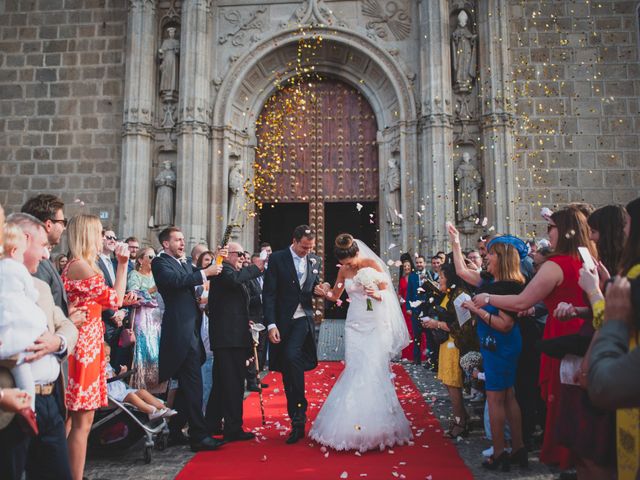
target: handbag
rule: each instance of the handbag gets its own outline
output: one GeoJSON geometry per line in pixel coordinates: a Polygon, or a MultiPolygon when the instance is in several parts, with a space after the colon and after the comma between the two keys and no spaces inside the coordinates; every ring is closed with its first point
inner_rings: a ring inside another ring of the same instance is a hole
{"type": "Polygon", "coordinates": [[[134,325],[136,309],[132,309],[130,316],[131,320],[129,328],[123,328],[120,334],[118,342],[118,346],[124,348],[128,347],[132,345],[136,342],[136,337],[133,329],[134,325]]]}
{"type": "Polygon", "coordinates": [[[439,345],[444,343],[448,340],[449,336],[449,332],[442,329],[433,329],[432,332],[435,343],[436,341],[439,345]]]}

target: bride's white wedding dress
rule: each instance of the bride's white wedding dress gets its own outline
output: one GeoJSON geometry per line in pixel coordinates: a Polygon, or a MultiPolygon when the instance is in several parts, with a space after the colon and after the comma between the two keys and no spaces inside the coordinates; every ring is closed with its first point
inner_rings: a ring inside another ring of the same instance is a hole
{"type": "Polygon", "coordinates": [[[403,411],[395,391],[390,366],[393,350],[391,337],[395,334],[388,318],[396,314],[395,307],[386,302],[398,302],[389,282],[387,289],[382,291],[383,302],[372,301],[374,311],[367,311],[365,294],[362,286],[348,278],[344,284],[350,300],[345,327],[345,368],[327,398],[311,428],[309,436],[317,442],[337,450],[357,450],[361,452],[406,443],[412,438],[411,427],[403,411]]]}

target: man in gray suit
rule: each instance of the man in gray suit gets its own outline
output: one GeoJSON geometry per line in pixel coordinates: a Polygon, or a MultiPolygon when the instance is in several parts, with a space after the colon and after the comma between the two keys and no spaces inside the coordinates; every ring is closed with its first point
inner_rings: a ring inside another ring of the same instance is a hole
{"type": "MultiPolygon", "coordinates": [[[[67,222],[63,212],[64,204],[61,198],[50,194],[40,194],[31,198],[22,206],[21,211],[29,214],[43,222],[47,235],[48,242],[51,248],[59,244],[62,235],[66,228],[67,222]]],[[[67,302],[67,298],[61,278],[53,262],[49,259],[42,259],[34,276],[42,280],[50,286],[55,303],[64,313],[68,318],[69,314],[67,302]]]]}

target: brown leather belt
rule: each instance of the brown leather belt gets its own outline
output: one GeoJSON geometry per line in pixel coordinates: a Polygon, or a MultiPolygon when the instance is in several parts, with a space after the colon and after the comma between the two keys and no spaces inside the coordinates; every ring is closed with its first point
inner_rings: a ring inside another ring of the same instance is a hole
{"type": "Polygon", "coordinates": [[[35,394],[38,395],[47,396],[52,394],[54,390],[55,386],[55,383],[48,383],[50,384],[36,385],[35,386],[35,394]]]}

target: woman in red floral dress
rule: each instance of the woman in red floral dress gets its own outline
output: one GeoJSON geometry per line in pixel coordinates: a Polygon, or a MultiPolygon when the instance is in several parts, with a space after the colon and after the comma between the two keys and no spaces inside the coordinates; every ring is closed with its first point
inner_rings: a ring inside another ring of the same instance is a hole
{"type": "Polygon", "coordinates": [[[104,328],[101,315],[104,309],[117,310],[122,304],[125,291],[129,253],[126,245],[117,247],[116,252],[118,263],[116,275],[115,288],[108,287],[100,270],[96,265],[97,254],[102,248],[102,225],[98,217],[91,215],[78,215],[70,220],[67,230],[70,254],[70,260],[62,275],[70,306],[87,306],[87,319],[79,330],[79,335],[75,350],[68,358],[68,387],[66,391],[65,403],[69,411],[71,428],[68,438],[69,457],[74,480],[81,480],[83,475],[88,437],[93,420],[95,410],[107,404],[106,380],[104,372],[105,361],[103,344],[104,328]]]}

